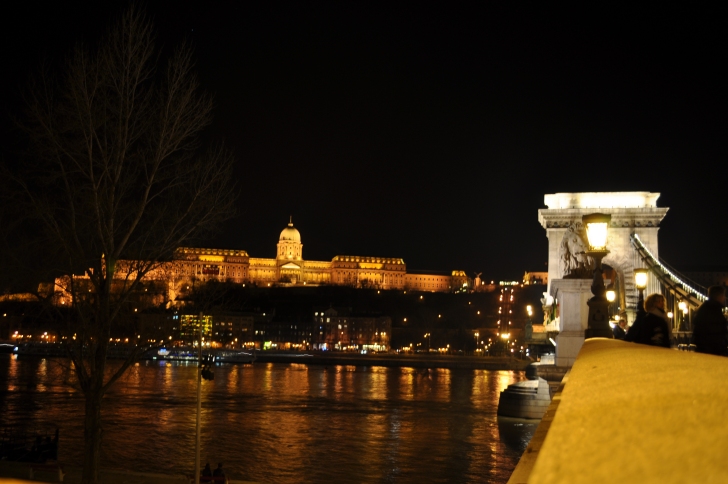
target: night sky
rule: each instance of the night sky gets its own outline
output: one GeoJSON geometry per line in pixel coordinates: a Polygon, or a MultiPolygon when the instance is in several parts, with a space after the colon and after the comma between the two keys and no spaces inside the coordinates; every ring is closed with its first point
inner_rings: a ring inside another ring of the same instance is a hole
{"type": "MultiPolygon", "coordinates": [[[[592,3],[576,8],[520,2],[478,2],[473,5],[353,2],[223,2],[151,1],[146,4],[165,49],[187,39],[194,45],[200,82],[216,99],[215,121],[207,133],[209,140],[222,140],[235,153],[240,189],[239,214],[204,245],[245,250],[253,257],[274,257],[277,240],[290,215],[302,236],[304,259],[329,260],[336,255],[403,257],[409,269],[482,272],[485,279],[519,279],[525,271],[545,270],[548,240],[536,217],[545,193],[630,190],[660,192],[659,206],[671,207],[660,229],[660,255],[677,269],[727,268],[724,175],[727,157],[726,11],[657,6],[624,8],[592,3]]],[[[19,113],[18,97],[28,76],[44,59],[58,59],[78,41],[94,42],[128,2],[26,2],[15,4],[15,13],[4,17],[1,97],[3,160],[12,160],[17,133],[12,131],[9,115],[19,113]]]]}

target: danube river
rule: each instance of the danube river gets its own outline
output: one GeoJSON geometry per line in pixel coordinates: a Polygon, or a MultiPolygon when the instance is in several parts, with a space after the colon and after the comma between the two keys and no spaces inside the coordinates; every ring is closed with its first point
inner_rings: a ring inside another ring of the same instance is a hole
{"type": "MultiPolygon", "coordinates": [[[[496,418],[499,394],[507,385],[525,378],[522,372],[474,370],[424,369],[260,363],[253,365],[226,365],[215,367],[215,381],[202,381],[202,464],[222,462],[229,477],[266,483],[505,483],[535,430],[535,424],[496,418]]],[[[194,471],[196,408],[196,368],[194,364],[149,361],[139,363],[109,392],[105,400],[102,466],[108,468],[192,475],[194,471]]],[[[72,380],[63,360],[0,355],[0,411],[3,426],[37,429],[60,428],[59,460],[70,466],[82,465],[82,397],[64,381],[72,380]]]]}

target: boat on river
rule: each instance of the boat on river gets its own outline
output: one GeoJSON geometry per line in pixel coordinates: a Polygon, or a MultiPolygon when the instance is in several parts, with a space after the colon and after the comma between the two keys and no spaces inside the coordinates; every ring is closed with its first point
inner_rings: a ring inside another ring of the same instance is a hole
{"type": "Polygon", "coordinates": [[[215,357],[215,362],[226,363],[246,364],[254,362],[256,359],[255,351],[243,350],[216,350],[213,353],[215,357]]]}
{"type": "Polygon", "coordinates": [[[19,356],[63,357],[68,355],[66,347],[61,343],[33,342],[24,342],[16,345],[13,349],[13,353],[19,356]]]}
{"type": "MultiPolygon", "coordinates": [[[[213,357],[213,363],[220,363],[249,364],[256,360],[255,352],[250,350],[220,349],[212,349],[208,351],[203,351],[203,356],[209,355],[213,357]]],[[[194,362],[198,360],[198,351],[196,347],[183,346],[178,347],[162,348],[157,350],[155,359],[161,360],[180,361],[187,361],[194,362]]]]}
{"type": "MultiPolygon", "coordinates": [[[[198,351],[196,347],[188,346],[176,346],[174,347],[153,348],[140,355],[138,359],[147,360],[163,360],[196,362],[198,358],[198,351]]],[[[68,356],[68,351],[63,343],[26,342],[19,344],[12,349],[17,356],[63,357],[68,356]]],[[[203,356],[212,356],[215,363],[249,364],[257,360],[254,350],[238,349],[210,349],[203,351],[203,356]]],[[[110,345],[107,350],[107,358],[128,358],[136,346],[121,344],[119,345],[110,345]]]]}

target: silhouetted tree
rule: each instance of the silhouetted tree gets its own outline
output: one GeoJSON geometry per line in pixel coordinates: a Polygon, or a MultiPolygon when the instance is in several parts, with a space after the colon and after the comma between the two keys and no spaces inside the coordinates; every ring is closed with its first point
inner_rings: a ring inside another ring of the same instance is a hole
{"type": "Polygon", "coordinates": [[[211,123],[212,98],[200,92],[190,50],[184,46],[172,52],[165,63],[155,45],[152,25],[138,9],[130,8],[94,49],[77,46],[54,77],[46,70],[32,82],[25,96],[28,113],[20,125],[29,136],[30,155],[24,163],[5,169],[4,175],[16,181],[15,214],[33,218],[34,242],[43,250],[35,253],[37,259],[52,263],[46,269],[66,276],[64,290],[72,300],[73,311],[68,319],[69,354],[85,402],[83,483],[97,483],[102,432],[102,399],[109,388],[148,345],[137,332],[137,345],[126,360],[118,364],[107,361],[111,335],[119,327],[134,332],[132,298],[142,279],[172,255],[174,249],[213,229],[232,214],[236,190],[232,185],[232,157],[221,148],[199,154],[199,133],[211,123]]]}

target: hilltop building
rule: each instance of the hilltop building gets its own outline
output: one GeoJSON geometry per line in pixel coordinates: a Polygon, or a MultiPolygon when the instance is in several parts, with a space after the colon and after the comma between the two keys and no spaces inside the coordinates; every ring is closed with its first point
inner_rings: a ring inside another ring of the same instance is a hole
{"type": "MultiPolygon", "coordinates": [[[[360,288],[393,289],[435,292],[447,292],[470,291],[471,282],[464,271],[453,271],[449,274],[408,273],[404,259],[369,256],[337,255],[330,261],[316,261],[304,259],[300,232],[294,226],[291,220],[281,233],[277,245],[275,258],[252,258],[245,250],[182,247],[176,250],[171,261],[162,264],[145,276],[144,281],[155,286],[158,290],[146,292],[155,295],[154,304],[158,305],[161,296],[173,305],[187,296],[196,283],[215,280],[244,284],[252,284],[260,287],[308,285],[342,285],[360,288]],[[166,287],[166,295],[161,295],[160,287],[166,287]]],[[[70,295],[64,290],[68,285],[63,278],[56,281],[57,298],[60,304],[70,303],[70,295]]],[[[119,267],[134,267],[133,261],[120,262],[119,267]]],[[[121,270],[117,273],[120,279],[126,279],[125,271],[121,270]]],[[[87,276],[74,276],[82,280],[87,276]]]]}
{"type": "Polygon", "coordinates": [[[523,284],[526,285],[534,285],[532,284],[547,285],[548,283],[548,272],[545,271],[541,272],[525,272],[523,278],[523,284]]]}
{"type": "Polygon", "coordinates": [[[276,259],[250,257],[246,251],[202,248],[180,248],[175,252],[174,259],[164,271],[170,284],[170,298],[174,299],[186,290],[192,279],[203,281],[214,279],[261,286],[284,285],[344,285],[362,288],[389,289],[399,289],[436,292],[453,292],[469,288],[469,281],[464,271],[454,271],[450,274],[436,274],[408,273],[405,262],[400,258],[365,256],[337,255],[330,261],[304,260],[300,233],[291,222],[281,232],[277,246],[276,259]]]}

